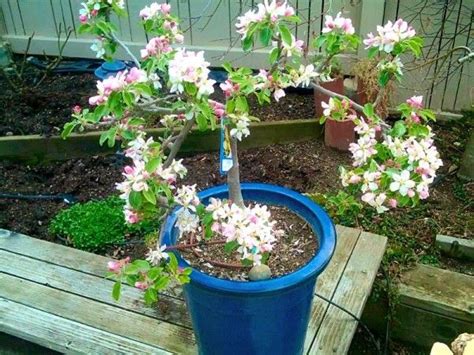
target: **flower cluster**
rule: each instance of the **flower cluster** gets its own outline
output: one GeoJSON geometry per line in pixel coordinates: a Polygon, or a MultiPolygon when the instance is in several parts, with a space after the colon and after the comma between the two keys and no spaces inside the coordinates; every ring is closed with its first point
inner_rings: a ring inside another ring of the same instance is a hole
{"type": "Polygon", "coordinates": [[[326,15],[325,18],[325,23],[321,33],[328,33],[338,31],[344,34],[352,35],[356,32],[352,24],[352,20],[348,18],[341,17],[341,12],[339,12],[334,19],[332,16],[326,15]]]}
{"type": "Polygon", "coordinates": [[[231,204],[211,197],[210,204],[206,207],[206,211],[211,212],[213,221],[211,229],[214,233],[225,238],[227,243],[235,242],[238,247],[237,250],[240,254],[242,260],[248,260],[252,261],[254,265],[259,265],[262,261],[263,255],[271,251],[276,238],[282,236],[282,231],[275,229],[276,222],[271,220],[271,215],[267,207],[258,204],[241,208],[235,204],[231,204]]]}
{"type": "Polygon", "coordinates": [[[230,131],[230,135],[240,141],[245,137],[249,136],[250,134],[249,126],[251,121],[249,116],[246,114],[242,114],[238,115],[230,114],[229,117],[232,120],[233,126],[230,131]]]}
{"type": "Polygon", "coordinates": [[[238,17],[236,27],[238,33],[242,35],[242,38],[245,38],[252,24],[260,22],[267,21],[273,23],[277,22],[280,18],[293,16],[295,14],[295,10],[291,6],[287,4],[287,1],[283,1],[273,0],[270,3],[269,0],[264,0],[264,2],[257,5],[257,9],[248,11],[242,16],[238,17]]]}
{"type": "Polygon", "coordinates": [[[321,119],[322,124],[326,119],[338,120],[336,121],[352,120],[356,118],[355,111],[351,107],[350,102],[346,99],[339,99],[335,97],[330,97],[328,103],[321,101],[321,106],[323,109],[323,116],[321,119]]]}
{"type": "Polygon", "coordinates": [[[389,21],[383,26],[377,26],[377,35],[372,34],[374,33],[369,33],[367,38],[363,41],[367,49],[372,47],[377,48],[381,51],[385,51],[387,53],[391,53],[393,50],[395,45],[403,40],[413,38],[416,34],[415,30],[405,21],[399,19],[393,23],[389,21]]]}
{"type": "Polygon", "coordinates": [[[145,198],[150,199],[156,199],[155,193],[152,188],[157,185],[161,185],[169,190],[173,190],[178,177],[182,178],[188,173],[181,160],[178,161],[174,160],[170,166],[165,169],[160,163],[149,166],[149,164],[159,153],[160,146],[150,137],[146,140],[143,132],[132,141],[128,145],[125,155],[132,160],[132,165],[126,166],[123,171],[124,181],[115,185],[121,193],[120,197],[125,201],[124,213],[126,221],[131,224],[136,223],[140,221],[140,213],[133,205],[132,199],[137,198],[137,194],[146,193],[145,198]]]}
{"type": "Polygon", "coordinates": [[[147,6],[140,11],[139,16],[144,20],[154,19],[155,18],[164,15],[169,15],[171,11],[171,5],[170,5],[166,3],[161,4],[155,3],[153,3],[149,6],[147,6]]]}
{"type": "Polygon", "coordinates": [[[136,83],[145,82],[148,80],[146,72],[142,70],[136,68],[132,68],[132,69],[117,73],[115,76],[108,77],[102,81],[97,82],[98,95],[94,96],[89,99],[89,104],[93,106],[98,105],[105,103],[113,92],[120,92],[126,88],[130,85],[136,83]]]}
{"type": "Polygon", "coordinates": [[[89,0],[83,3],[82,2],[82,7],[79,12],[80,16],[79,17],[80,22],[83,24],[87,23],[90,20],[95,18],[99,15],[101,11],[106,10],[114,6],[119,9],[125,9],[125,0],[89,0]]]}
{"type": "Polygon", "coordinates": [[[198,98],[212,94],[214,91],[213,85],[216,84],[214,80],[208,78],[210,71],[208,68],[210,63],[205,60],[203,51],[198,52],[188,51],[184,49],[177,50],[173,59],[169,63],[169,80],[171,84],[171,92],[183,93],[185,88],[185,83],[194,84],[198,90],[197,95],[198,98]]]}
{"type": "MultiPolygon", "coordinates": [[[[373,123],[367,123],[362,118],[356,120],[356,130],[359,135],[358,143],[352,143],[350,147],[353,157],[355,169],[349,171],[341,168],[341,176],[343,187],[353,187],[362,193],[361,200],[378,210],[377,212],[382,213],[391,208],[413,204],[420,200],[426,199],[429,195],[429,186],[434,180],[437,170],[443,165],[434,143],[430,127],[415,123],[409,115],[404,121],[398,121],[390,131],[384,135],[382,142],[377,142],[375,137],[378,127],[373,123]]],[[[422,97],[413,97],[406,101],[415,109],[422,109],[422,97]]]]}

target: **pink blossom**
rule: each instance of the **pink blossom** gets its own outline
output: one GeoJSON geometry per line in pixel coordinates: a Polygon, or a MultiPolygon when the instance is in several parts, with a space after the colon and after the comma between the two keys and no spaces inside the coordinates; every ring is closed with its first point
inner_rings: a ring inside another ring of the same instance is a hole
{"type": "Polygon", "coordinates": [[[164,4],[161,4],[161,12],[164,14],[169,14],[171,10],[171,5],[166,3],[162,3],[164,4]]]}
{"type": "Polygon", "coordinates": [[[420,109],[423,108],[423,96],[419,95],[421,96],[413,96],[410,98],[406,100],[406,103],[410,105],[411,107],[420,109]]]}
{"type": "Polygon", "coordinates": [[[141,50],[141,57],[144,59],[149,58],[147,57],[159,55],[163,53],[167,53],[171,51],[172,50],[169,39],[165,36],[161,35],[163,36],[153,38],[150,40],[145,49],[141,50]]]}
{"type": "Polygon", "coordinates": [[[411,189],[407,192],[408,197],[413,198],[415,195],[415,191],[411,189]]]}
{"type": "Polygon", "coordinates": [[[353,175],[349,178],[348,182],[351,184],[356,184],[360,182],[361,182],[362,178],[358,175],[353,175]]]}
{"type": "Polygon", "coordinates": [[[216,117],[220,119],[224,116],[225,112],[225,107],[223,104],[213,100],[208,100],[208,101],[216,116],[216,117]]]}
{"type": "Polygon", "coordinates": [[[94,9],[91,11],[91,16],[94,17],[96,17],[98,14],[98,10],[94,9]]]}
{"type": "Polygon", "coordinates": [[[396,208],[398,204],[398,201],[397,200],[392,198],[393,199],[389,199],[388,202],[389,206],[392,208],[396,208]]]}
{"type": "Polygon", "coordinates": [[[342,17],[340,11],[334,19],[332,18],[334,17],[327,15],[325,17],[325,25],[323,29],[322,28],[322,33],[327,33],[331,32],[335,30],[342,30],[343,33],[351,35],[355,33],[355,30],[352,24],[352,23],[351,19],[342,17]]]}
{"type": "Polygon", "coordinates": [[[121,261],[117,261],[113,260],[115,261],[109,261],[107,264],[108,270],[111,272],[118,273],[121,269],[122,265],[123,264],[119,262],[121,261]]]}
{"type": "Polygon", "coordinates": [[[137,212],[127,209],[124,212],[126,222],[130,224],[135,224],[139,222],[140,220],[140,218],[137,212]]]}
{"type": "Polygon", "coordinates": [[[239,85],[237,84],[233,84],[230,80],[226,80],[225,82],[220,84],[220,87],[223,91],[226,97],[230,97],[231,96],[239,89],[239,85]]]}
{"type": "Polygon", "coordinates": [[[82,110],[81,106],[77,105],[75,106],[74,106],[72,110],[74,114],[80,114],[82,110]]]}
{"type": "Polygon", "coordinates": [[[411,112],[410,117],[411,117],[411,121],[415,123],[420,123],[420,117],[415,113],[417,112],[411,112]]]}
{"type": "Polygon", "coordinates": [[[146,81],[146,73],[142,70],[139,69],[135,67],[133,67],[127,75],[125,81],[129,84],[131,84],[135,82],[143,82],[145,79],[146,81]]]}
{"type": "Polygon", "coordinates": [[[81,23],[83,24],[87,23],[88,19],[87,15],[80,15],[80,17],[79,18],[81,23]]]}
{"type": "Polygon", "coordinates": [[[146,290],[149,286],[149,284],[147,282],[143,281],[137,281],[134,286],[139,289],[142,290],[146,290]]]}

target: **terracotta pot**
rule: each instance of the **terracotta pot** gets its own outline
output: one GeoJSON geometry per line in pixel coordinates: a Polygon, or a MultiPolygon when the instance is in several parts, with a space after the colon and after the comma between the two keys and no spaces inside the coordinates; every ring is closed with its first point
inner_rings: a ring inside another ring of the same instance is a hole
{"type": "MultiPolygon", "coordinates": [[[[329,82],[319,84],[325,88],[339,94],[344,94],[344,79],[341,77],[329,82]]],[[[329,96],[322,93],[314,89],[315,110],[317,119],[323,115],[323,110],[321,106],[321,101],[328,102],[329,100],[329,96]]]]}
{"type": "Polygon", "coordinates": [[[325,124],[324,137],[325,142],[326,146],[337,149],[343,151],[347,151],[349,147],[350,143],[354,143],[356,139],[356,135],[354,130],[355,126],[352,120],[339,121],[331,120],[326,120],[325,124]]]}

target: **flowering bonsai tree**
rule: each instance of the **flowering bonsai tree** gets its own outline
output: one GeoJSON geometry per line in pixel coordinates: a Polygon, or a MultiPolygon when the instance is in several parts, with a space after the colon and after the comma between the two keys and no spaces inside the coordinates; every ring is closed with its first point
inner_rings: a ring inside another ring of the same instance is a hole
{"type": "MultiPolygon", "coordinates": [[[[425,123],[434,118],[431,112],[422,108],[421,98],[415,97],[400,106],[403,119],[390,128],[375,115],[376,102],[363,107],[343,96],[322,88],[319,82],[331,80],[331,68],[337,64],[337,55],[344,51],[355,50],[361,41],[355,32],[350,19],[327,16],[322,34],[309,45],[320,53],[311,59],[305,55],[307,46],[291,34],[291,27],[300,22],[293,8],[284,1],[267,0],[238,18],[236,26],[244,51],[252,51],[257,42],[269,49],[268,68],[255,72],[248,68],[234,68],[229,64],[224,65],[229,78],[220,86],[225,95],[225,102],[210,100],[216,82],[209,78],[209,65],[202,52],[193,52],[182,47],[183,35],[179,28],[179,20],[171,14],[170,4],[154,3],[144,8],[139,15],[150,40],[141,52],[139,60],[116,35],[117,28],[109,21],[111,13],[123,16],[125,0],[87,0],[80,12],[81,31],[98,36],[92,47],[100,58],[111,59],[119,45],[124,48],[136,66],[97,83],[97,94],[89,99],[92,109],[75,108],[72,121],[64,126],[63,137],[75,130],[83,131],[87,126],[108,126],[99,141],[112,147],[119,141],[131,163],[123,171],[124,180],[116,185],[125,203],[124,215],[127,224],[162,215],[176,206],[182,206],[177,222],[180,238],[176,246],[159,245],[149,252],[146,259],[132,262],[128,259],[109,262],[110,277],[116,280],[113,294],[118,300],[122,281],[144,290],[146,303],[157,301],[158,292],[173,282],[184,283],[189,281],[190,269],[179,269],[176,257],[169,250],[183,250],[206,244],[220,244],[229,252],[237,251],[242,265],[259,265],[265,263],[276,240],[283,233],[277,230],[266,206],[245,204],[241,194],[237,143],[250,135],[250,122],[259,120],[251,115],[247,97],[254,96],[261,105],[281,100],[285,95],[285,88],[300,86],[312,87],[330,96],[329,104],[323,103],[325,117],[349,117],[356,122],[360,140],[350,148],[354,157],[354,170],[342,170],[342,181],[352,192],[361,194],[362,200],[382,212],[389,208],[408,205],[428,196],[428,187],[441,163],[432,144],[432,133],[425,123]],[[197,197],[197,186],[180,186],[177,181],[188,172],[176,155],[194,125],[200,130],[221,128],[224,132],[224,146],[228,160],[227,170],[229,200],[211,199],[209,205],[203,205],[197,197]],[[148,117],[157,115],[166,132],[159,141],[147,136],[144,130],[148,117]],[[383,142],[377,141],[374,133],[382,130],[383,142]]],[[[369,50],[369,55],[380,57],[380,84],[382,88],[391,80],[400,78],[402,72],[401,55],[407,53],[420,54],[421,41],[403,20],[378,27],[377,35],[370,34],[364,42],[369,50]]]]}

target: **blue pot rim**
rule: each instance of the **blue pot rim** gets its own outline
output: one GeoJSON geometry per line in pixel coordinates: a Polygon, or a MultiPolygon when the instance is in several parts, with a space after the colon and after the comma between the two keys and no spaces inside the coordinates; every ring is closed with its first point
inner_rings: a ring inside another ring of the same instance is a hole
{"type": "MultiPolygon", "coordinates": [[[[293,190],[276,185],[260,183],[241,183],[242,191],[258,190],[275,194],[276,193],[286,198],[295,200],[306,207],[310,209],[320,222],[319,248],[317,252],[309,262],[292,273],[268,280],[258,281],[235,281],[218,278],[205,273],[193,268],[184,260],[178,252],[175,252],[180,267],[191,267],[193,270],[190,276],[193,283],[212,289],[217,289],[224,292],[239,293],[264,293],[290,288],[302,282],[307,279],[320,274],[325,268],[329,262],[334,252],[336,245],[336,233],[334,225],[332,221],[325,211],[317,204],[307,197],[293,190]]],[[[183,207],[177,207],[172,212],[165,222],[164,226],[163,242],[170,241],[177,218],[177,212],[183,207]]],[[[229,191],[226,184],[213,187],[202,191],[198,194],[200,199],[206,199],[229,191]]],[[[315,226],[311,226],[315,230],[315,226]]]]}

